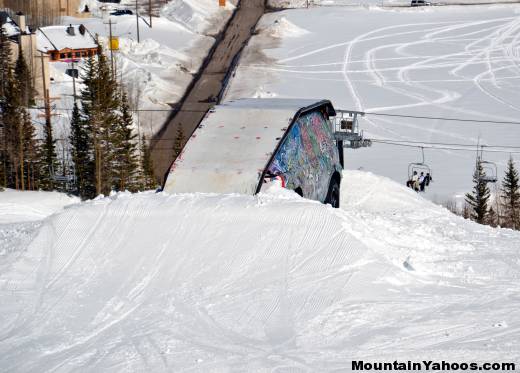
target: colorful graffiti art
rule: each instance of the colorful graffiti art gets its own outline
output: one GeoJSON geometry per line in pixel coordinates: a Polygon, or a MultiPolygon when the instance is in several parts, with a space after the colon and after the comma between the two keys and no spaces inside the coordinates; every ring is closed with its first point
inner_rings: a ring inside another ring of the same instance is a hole
{"type": "Polygon", "coordinates": [[[285,179],[286,188],[295,190],[300,187],[304,197],[324,201],[327,195],[330,179],[335,170],[341,171],[336,144],[330,124],[318,110],[303,115],[294,123],[268,168],[269,172],[274,175],[280,175],[285,179]]]}

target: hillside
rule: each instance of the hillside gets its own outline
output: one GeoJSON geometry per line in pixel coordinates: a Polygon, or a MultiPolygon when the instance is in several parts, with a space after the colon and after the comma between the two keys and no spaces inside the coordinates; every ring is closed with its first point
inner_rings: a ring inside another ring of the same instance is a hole
{"type": "MultiPolygon", "coordinates": [[[[457,217],[388,179],[359,171],[348,171],[344,173],[342,206],[339,210],[297,197],[294,193],[274,187],[267,193],[254,197],[235,195],[190,194],[170,195],[163,193],[122,194],[74,205],[43,220],[27,237],[35,237],[4,255],[0,276],[0,364],[4,371],[193,371],[320,371],[349,370],[352,359],[362,358],[368,361],[427,359],[459,361],[519,361],[520,267],[518,256],[520,233],[481,226],[457,217]]],[[[0,225],[0,241],[17,224],[0,225]]]]}

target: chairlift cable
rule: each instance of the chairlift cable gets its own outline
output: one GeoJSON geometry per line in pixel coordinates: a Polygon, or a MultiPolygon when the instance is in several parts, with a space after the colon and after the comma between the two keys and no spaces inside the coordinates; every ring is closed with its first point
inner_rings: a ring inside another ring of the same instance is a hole
{"type": "Polygon", "coordinates": [[[422,146],[418,144],[435,145],[451,146],[462,147],[468,147],[473,149],[478,148],[480,149],[484,147],[487,148],[520,149],[520,146],[504,145],[490,145],[470,144],[454,143],[432,142],[425,141],[403,140],[383,138],[372,138],[371,141],[386,141],[394,143],[417,144],[418,147],[422,146]]]}
{"type": "MultiPolygon", "coordinates": [[[[442,150],[463,151],[474,152],[474,149],[466,148],[459,148],[444,146],[423,146],[408,144],[398,143],[389,141],[371,140],[373,142],[396,146],[415,148],[419,148],[423,147],[425,149],[442,150]]],[[[520,154],[520,151],[510,151],[502,150],[486,149],[487,152],[494,153],[520,154]]]]}
{"type": "Polygon", "coordinates": [[[421,116],[398,114],[383,113],[371,112],[365,112],[365,115],[385,116],[392,117],[408,118],[419,119],[433,120],[452,121],[485,124],[483,123],[492,124],[505,124],[520,125],[520,122],[510,121],[481,120],[475,119],[440,117],[421,116]]]}

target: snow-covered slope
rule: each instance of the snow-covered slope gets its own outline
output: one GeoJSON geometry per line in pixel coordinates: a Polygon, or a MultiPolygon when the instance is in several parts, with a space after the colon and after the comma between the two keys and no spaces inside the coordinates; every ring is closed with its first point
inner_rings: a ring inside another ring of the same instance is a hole
{"type": "Polygon", "coordinates": [[[123,194],[74,206],[46,220],[28,247],[18,247],[18,257],[0,271],[0,365],[4,371],[205,371],[315,371],[350,370],[352,358],[376,361],[408,359],[519,361],[520,295],[519,233],[479,226],[455,216],[388,179],[353,170],[344,175],[342,209],[336,210],[318,203],[301,199],[291,192],[274,188],[258,197],[234,195],[211,195],[123,194]]]}
{"type": "Polygon", "coordinates": [[[79,202],[79,198],[56,192],[46,192],[28,191],[24,192],[7,189],[0,192],[0,224],[27,221],[32,221],[41,220],[50,215],[62,209],[66,206],[79,202]]]}
{"type": "MultiPolygon", "coordinates": [[[[389,114],[482,120],[518,122],[520,106],[517,99],[520,86],[520,37],[520,7],[516,4],[505,5],[402,8],[317,7],[265,14],[259,25],[259,33],[253,37],[244,52],[235,76],[225,99],[244,97],[274,97],[329,98],[339,108],[389,114]]],[[[409,163],[421,161],[421,149],[408,146],[426,143],[425,158],[433,170],[434,182],[426,193],[427,197],[440,203],[455,195],[462,196],[471,189],[476,145],[509,146],[509,148],[494,148],[484,152],[484,159],[497,162],[500,179],[510,154],[519,160],[520,126],[516,124],[428,120],[417,118],[368,115],[361,121],[366,135],[376,139],[411,141],[406,147],[377,143],[372,148],[346,152],[346,167],[353,169],[362,168],[404,183],[407,177],[409,163]],[[442,145],[438,144],[462,144],[467,146],[442,145]],[[432,146],[449,149],[427,149],[432,146]]]]}

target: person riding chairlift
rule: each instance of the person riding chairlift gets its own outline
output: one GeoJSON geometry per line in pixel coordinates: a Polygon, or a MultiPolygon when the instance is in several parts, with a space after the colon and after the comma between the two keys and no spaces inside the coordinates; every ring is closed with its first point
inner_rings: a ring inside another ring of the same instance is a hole
{"type": "Polygon", "coordinates": [[[419,184],[419,177],[417,173],[417,171],[414,171],[411,179],[407,181],[407,187],[413,188],[416,192],[418,192],[420,187],[419,184]]]}

